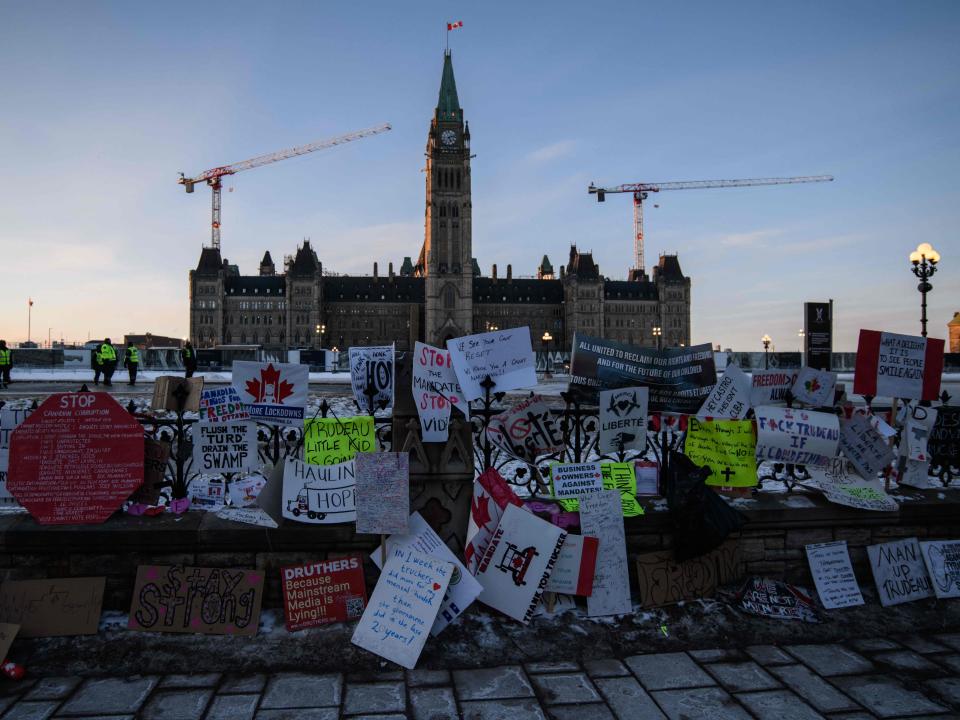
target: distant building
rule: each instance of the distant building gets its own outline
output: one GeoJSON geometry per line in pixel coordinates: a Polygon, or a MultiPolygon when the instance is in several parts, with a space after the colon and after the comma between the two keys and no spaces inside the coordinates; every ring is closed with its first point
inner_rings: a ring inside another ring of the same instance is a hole
{"type": "Polygon", "coordinates": [[[956,312],[953,318],[948,324],[948,352],[953,353],[960,353],[960,312],[956,312]]]}
{"type": "Polygon", "coordinates": [[[190,272],[190,336],[196,347],[251,343],[268,349],[338,347],[396,343],[398,350],[410,350],[417,339],[440,347],[450,338],[484,331],[528,325],[534,349],[569,350],[575,332],[651,347],[658,343],[653,328],[661,328],[659,341],[664,347],[690,344],[690,279],[683,274],[677,255],[662,255],[650,275],[632,270],[630,281],[604,278],[591,254],[570,246],[568,262],[556,271],[545,253],[534,277],[514,278],[512,265],[507,264],[505,276],[499,276],[497,265],[484,277],[473,253],[470,129],[459,103],[450,52],[444,58],[439,98],[428,132],[425,175],[426,189],[424,241],[416,262],[405,256],[397,274],[391,261],[384,276],[374,262],[372,276],[325,275],[321,261],[311,243],[305,240],[279,274],[268,250],[262,259],[258,276],[244,276],[215,249],[203,248],[197,268],[190,272]],[[542,338],[548,331],[553,339],[547,348],[542,338]]]}
{"type": "Polygon", "coordinates": [[[171,348],[169,347],[181,348],[184,344],[184,339],[153,335],[150,332],[142,335],[136,334],[130,334],[124,335],[123,343],[125,347],[131,342],[137,347],[142,350],[156,347],[171,348]]]}

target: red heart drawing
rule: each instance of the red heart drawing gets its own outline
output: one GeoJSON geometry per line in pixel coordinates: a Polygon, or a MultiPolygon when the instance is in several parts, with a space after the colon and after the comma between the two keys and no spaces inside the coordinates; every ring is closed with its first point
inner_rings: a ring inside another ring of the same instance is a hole
{"type": "Polygon", "coordinates": [[[440,589],[441,585],[438,583],[434,583],[433,585],[433,589],[436,591],[440,589]]]}

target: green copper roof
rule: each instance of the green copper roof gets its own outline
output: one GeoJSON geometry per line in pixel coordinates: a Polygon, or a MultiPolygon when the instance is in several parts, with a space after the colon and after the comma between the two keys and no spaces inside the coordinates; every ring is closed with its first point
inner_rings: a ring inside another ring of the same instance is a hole
{"type": "Polygon", "coordinates": [[[542,272],[548,273],[552,273],[553,269],[551,264],[547,255],[544,255],[541,264],[540,268],[542,272]]]}
{"type": "Polygon", "coordinates": [[[444,63],[437,109],[437,120],[459,120],[463,117],[459,103],[452,64],[452,56],[448,50],[444,55],[444,63]]]}

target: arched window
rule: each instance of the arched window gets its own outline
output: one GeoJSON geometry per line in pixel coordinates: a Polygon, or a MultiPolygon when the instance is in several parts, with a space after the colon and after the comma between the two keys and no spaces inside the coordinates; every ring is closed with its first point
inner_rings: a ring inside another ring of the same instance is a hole
{"type": "Polygon", "coordinates": [[[452,207],[452,216],[456,218],[459,217],[459,208],[455,205],[453,206],[452,207]]]}
{"type": "Polygon", "coordinates": [[[456,172],[456,189],[460,190],[461,186],[461,171],[458,169],[456,172]]]}
{"type": "Polygon", "coordinates": [[[452,309],[456,307],[456,293],[455,288],[451,285],[447,285],[444,290],[443,301],[445,309],[452,309]]]}

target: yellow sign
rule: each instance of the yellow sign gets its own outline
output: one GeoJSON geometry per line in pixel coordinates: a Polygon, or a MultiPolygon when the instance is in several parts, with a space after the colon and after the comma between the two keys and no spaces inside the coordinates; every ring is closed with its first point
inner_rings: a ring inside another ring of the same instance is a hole
{"type": "Polygon", "coordinates": [[[377,448],[375,435],[373,418],[368,416],[358,416],[343,418],[326,418],[306,419],[304,425],[304,453],[305,463],[319,465],[336,465],[353,459],[358,452],[375,452],[377,448]]]}
{"type": "MultiPolygon", "coordinates": [[[[643,508],[636,499],[636,479],[634,466],[632,462],[621,462],[619,463],[603,463],[601,466],[603,485],[605,489],[615,489],[620,491],[623,513],[623,517],[633,517],[645,514],[643,508]]],[[[573,512],[579,511],[579,500],[565,498],[556,500],[566,511],[573,512]]]]}
{"type": "Polygon", "coordinates": [[[696,465],[711,467],[712,473],[706,480],[706,484],[714,486],[737,487],[748,487],[757,485],[756,459],[755,461],[756,445],[752,420],[721,420],[703,421],[689,417],[684,452],[696,465]]]}

